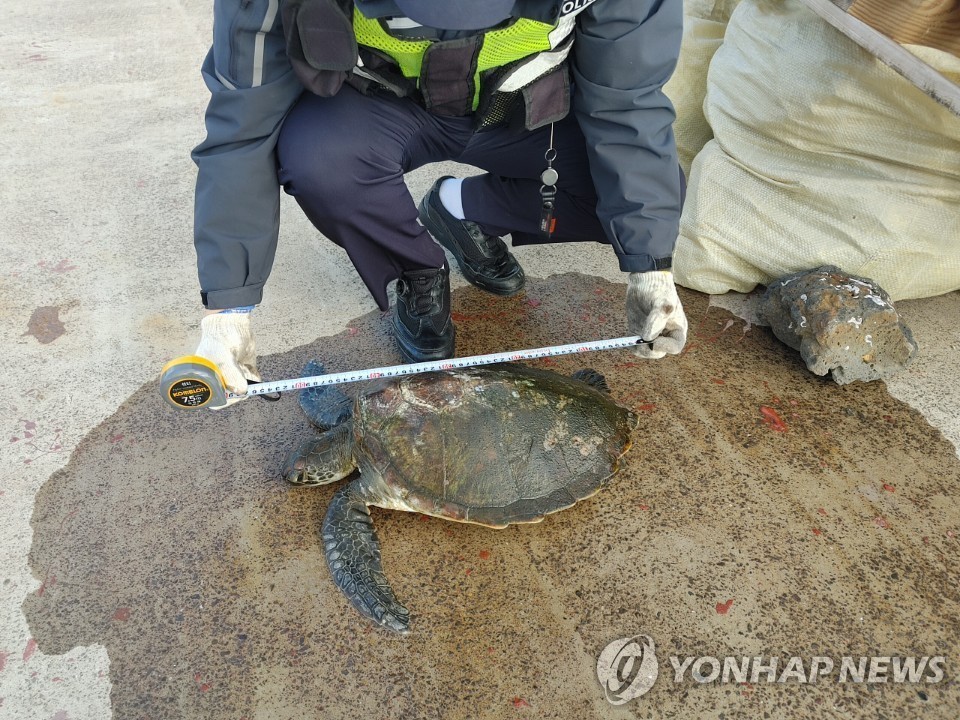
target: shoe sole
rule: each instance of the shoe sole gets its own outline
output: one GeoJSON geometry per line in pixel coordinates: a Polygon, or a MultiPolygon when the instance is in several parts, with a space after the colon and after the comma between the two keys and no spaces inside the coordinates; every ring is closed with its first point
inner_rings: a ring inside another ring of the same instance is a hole
{"type": "Polygon", "coordinates": [[[421,221],[428,233],[443,247],[453,255],[463,276],[472,284],[490,293],[505,297],[510,297],[518,295],[524,291],[524,284],[514,291],[486,284],[482,278],[471,271],[456,243],[446,238],[447,233],[437,233],[430,227],[435,224],[443,228],[443,220],[439,219],[428,203],[429,193],[420,203],[418,208],[421,221]]]}

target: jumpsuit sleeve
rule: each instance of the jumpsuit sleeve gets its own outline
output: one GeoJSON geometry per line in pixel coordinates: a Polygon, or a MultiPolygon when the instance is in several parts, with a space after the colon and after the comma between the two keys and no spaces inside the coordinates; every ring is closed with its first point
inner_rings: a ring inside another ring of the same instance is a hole
{"type": "Polygon", "coordinates": [[[682,32],[682,0],[597,0],[579,16],[573,51],[574,110],[585,137],[591,171],[598,195],[597,214],[618,257],[621,271],[641,272],[668,267],[678,234],[681,205],[681,179],[673,131],[674,109],[662,89],[676,67],[682,32]]]}
{"type": "Polygon", "coordinates": [[[215,0],[213,44],[202,65],[202,75],[211,95],[205,117],[206,139],[191,152],[198,169],[195,198],[194,237],[202,302],[207,308],[217,309],[258,304],[274,260],[279,230],[279,193],[275,149],[282,121],[303,90],[287,59],[278,0],[215,0]]]}

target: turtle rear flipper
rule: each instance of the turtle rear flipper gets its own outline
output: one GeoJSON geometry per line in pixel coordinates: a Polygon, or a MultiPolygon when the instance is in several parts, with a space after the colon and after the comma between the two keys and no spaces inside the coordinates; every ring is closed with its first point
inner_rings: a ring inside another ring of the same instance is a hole
{"type": "Polygon", "coordinates": [[[340,489],[334,496],[324,520],[321,532],[326,559],[335,583],[359,612],[385,627],[403,634],[409,633],[409,612],[397,599],[382,570],[379,541],[373,528],[368,506],[354,483],[340,489]]]}
{"type": "Polygon", "coordinates": [[[603,374],[592,368],[584,368],[573,373],[571,377],[577,380],[582,381],[600,391],[605,393],[610,394],[610,389],[603,374]]]}

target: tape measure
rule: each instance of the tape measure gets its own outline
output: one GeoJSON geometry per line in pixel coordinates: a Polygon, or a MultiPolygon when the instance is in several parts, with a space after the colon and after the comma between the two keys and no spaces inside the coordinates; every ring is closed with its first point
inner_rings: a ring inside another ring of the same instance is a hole
{"type": "Polygon", "coordinates": [[[196,355],[184,356],[171,361],[164,366],[160,379],[161,391],[166,400],[176,408],[217,408],[225,406],[230,400],[253,396],[263,396],[315,387],[410,375],[433,371],[456,369],[475,366],[535,359],[571,354],[632,347],[652,343],[637,336],[628,336],[618,338],[448,359],[335,373],[292,379],[248,384],[247,393],[234,393],[228,390],[223,376],[215,364],[205,358],[196,355]]]}
{"type": "Polygon", "coordinates": [[[202,356],[190,355],[174,359],[165,365],[161,372],[161,389],[166,400],[176,407],[181,408],[221,407],[227,404],[228,392],[224,378],[216,365],[202,356]]]}

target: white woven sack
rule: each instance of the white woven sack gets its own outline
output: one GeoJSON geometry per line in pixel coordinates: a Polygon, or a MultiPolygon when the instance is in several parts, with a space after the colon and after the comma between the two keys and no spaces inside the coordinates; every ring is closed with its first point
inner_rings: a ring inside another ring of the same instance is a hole
{"type": "MultiPolygon", "coordinates": [[[[746,292],[786,274],[829,264],[874,280],[895,299],[932,296],[960,288],[960,119],[794,0],[743,0],[732,15],[723,44],[710,63],[705,113],[715,136],[694,159],[674,264],[678,283],[708,293],[746,292]]],[[[960,82],[960,59],[942,51],[910,46],[923,59],[956,82],[960,82]]]]}
{"type": "Polygon", "coordinates": [[[710,61],[722,42],[727,23],[734,9],[741,0],[684,0],[684,24],[682,44],[676,70],[664,88],[676,111],[674,130],[681,165],[688,177],[693,159],[713,136],[703,112],[703,104],[707,89],[707,74],[710,61]]]}

